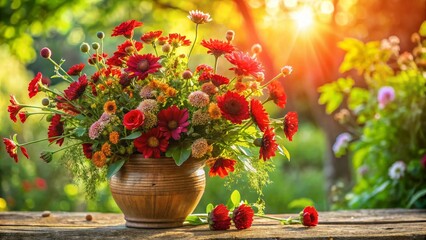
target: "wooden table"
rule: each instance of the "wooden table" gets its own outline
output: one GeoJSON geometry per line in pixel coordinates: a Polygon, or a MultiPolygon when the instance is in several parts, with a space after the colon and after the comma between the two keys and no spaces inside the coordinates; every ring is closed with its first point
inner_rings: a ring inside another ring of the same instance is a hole
{"type": "MultiPolygon", "coordinates": [[[[48,217],[42,217],[40,212],[0,212],[0,239],[4,240],[19,239],[59,239],[63,240],[70,239],[153,239],[157,238],[170,239],[220,239],[239,238],[248,239],[252,238],[263,239],[325,239],[329,240],[344,239],[426,239],[426,210],[387,209],[389,210],[367,210],[324,212],[320,212],[320,221],[318,226],[309,228],[301,225],[280,225],[277,221],[261,218],[255,218],[253,225],[250,229],[238,231],[231,225],[231,230],[223,231],[210,231],[207,225],[195,226],[185,226],[181,228],[152,230],[148,229],[134,229],[124,227],[123,214],[90,213],[93,217],[92,221],[86,221],[86,213],[72,213],[54,212],[48,217]]],[[[270,215],[283,218],[297,215],[270,215]]]]}

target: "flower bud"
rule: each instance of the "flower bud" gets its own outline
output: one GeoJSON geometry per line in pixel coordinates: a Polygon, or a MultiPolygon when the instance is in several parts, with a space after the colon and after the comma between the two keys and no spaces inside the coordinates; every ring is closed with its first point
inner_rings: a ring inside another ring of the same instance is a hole
{"type": "Polygon", "coordinates": [[[51,121],[53,117],[52,115],[47,115],[46,117],[46,121],[48,122],[52,122],[51,121]]]}
{"type": "Polygon", "coordinates": [[[421,38],[419,34],[417,33],[413,33],[411,36],[411,41],[414,43],[420,43],[421,38]]]}
{"type": "Polygon", "coordinates": [[[51,56],[51,50],[49,48],[45,47],[40,50],[40,55],[44,58],[50,58],[51,56]]]}
{"type": "Polygon", "coordinates": [[[191,71],[189,70],[187,70],[182,73],[182,78],[187,80],[188,79],[192,78],[192,76],[193,76],[191,71]]]}
{"type": "Polygon", "coordinates": [[[100,48],[100,44],[96,42],[93,42],[92,44],[92,48],[95,50],[99,49],[100,48]]]}
{"type": "Polygon", "coordinates": [[[228,42],[230,42],[234,39],[235,33],[233,30],[228,30],[226,33],[226,38],[228,42]]]}
{"type": "Polygon", "coordinates": [[[42,105],[44,106],[48,106],[49,104],[49,99],[47,98],[43,98],[42,101],[42,105]]]}
{"type": "Polygon", "coordinates": [[[52,152],[47,151],[43,151],[42,153],[41,151],[40,158],[47,163],[51,162],[52,160],[52,154],[53,156],[52,152]]]}
{"type": "Polygon", "coordinates": [[[162,51],[165,53],[167,53],[171,51],[171,47],[170,44],[164,44],[162,47],[162,51]]]}
{"type": "Polygon", "coordinates": [[[259,138],[255,139],[253,143],[254,143],[255,146],[260,147],[262,146],[262,138],[259,138]]]}
{"type": "Polygon", "coordinates": [[[260,44],[255,44],[251,47],[251,51],[255,54],[258,54],[262,52],[262,48],[260,44]]]}
{"type": "Polygon", "coordinates": [[[285,66],[281,68],[281,73],[282,73],[284,77],[289,75],[291,74],[293,70],[291,66],[285,66]]]}
{"type": "Polygon", "coordinates": [[[90,48],[89,44],[84,42],[84,43],[81,44],[80,48],[81,52],[85,53],[88,52],[89,52],[90,48]]]}
{"type": "Polygon", "coordinates": [[[98,33],[97,31],[97,36],[99,39],[103,39],[105,36],[104,32],[100,31],[98,33]]]}

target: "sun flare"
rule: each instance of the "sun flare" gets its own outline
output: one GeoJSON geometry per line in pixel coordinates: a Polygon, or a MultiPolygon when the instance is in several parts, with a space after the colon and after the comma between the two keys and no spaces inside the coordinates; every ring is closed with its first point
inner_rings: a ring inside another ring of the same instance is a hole
{"type": "Polygon", "coordinates": [[[306,6],[297,11],[292,14],[292,18],[295,22],[299,30],[305,30],[312,26],[314,22],[314,16],[313,9],[310,7],[306,6]]]}

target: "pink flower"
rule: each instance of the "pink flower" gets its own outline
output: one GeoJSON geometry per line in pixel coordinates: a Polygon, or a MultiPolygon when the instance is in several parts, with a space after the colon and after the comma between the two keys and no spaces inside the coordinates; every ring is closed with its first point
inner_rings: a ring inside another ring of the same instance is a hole
{"type": "Polygon", "coordinates": [[[379,108],[382,109],[388,104],[394,100],[395,98],[395,91],[393,87],[389,86],[385,86],[381,88],[380,87],[377,98],[379,103],[379,108]]]}
{"type": "Polygon", "coordinates": [[[166,137],[171,137],[176,140],[180,140],[180,134],[187,131],[187,127],[190,125],[188,120],[189,116],[188,110],[184,109],[180,110],[177,106],[174,105],[164,110],[161,110],[158,115],[158,125],[159,129],[163,132],[166,137]]]}
{"type": "Polygon", "coordinates": [[[157,72],[160,67],[161,69],[161,65],[158,62],[159,58],[151,54],[147,54],[141,55],[137,54],[130,57],[129,58],[127,62],[127,66],[129,66],[124,71],[128,72],[130,77],[136,77],[141,80],[145,79],[148,75],[149,74],[157,72]]]}
{"type": "Polygon", "coordinates": [[[201,11],[197,10],[194,10],[190,11],[188,16],[187,17],[192,21],[197,24],[202,24],[207,23],[212,21],[212,19],[208,13],[205,13],[201,11]]]}

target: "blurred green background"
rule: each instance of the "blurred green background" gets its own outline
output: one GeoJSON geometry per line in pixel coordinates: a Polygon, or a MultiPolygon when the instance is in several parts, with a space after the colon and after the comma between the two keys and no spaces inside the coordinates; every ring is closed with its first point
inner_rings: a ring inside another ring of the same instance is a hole
{"type": "MultiPolygon", "coordinates": [[[[0,120],[0,132],[2,137],[11,137],[12,132],[16,132],[20,141],[26,141],[46,135],[47,122],[33,118],[24,124],[10,122],[7,110],[9,95],[13,93],[24,102],[38,102],[42,98],[27,99],[27,85],[37,71],[41,71],[45,75],[53,75],[53,69],[49,63],[38,56],[38,51],[47,45],[52,51],[54,60],[65,59],[64,69],[87,59],[80,53],[79,46],[83,41],[90,43],[96,40],[96,31],[104,31],[108,37],[113,27],[128,19],[135,19],[144,22],[143,31],[162,29],[166,33],[178,32],[193,38],[194,24],[186,18],[188,11],[196,9],[210,13],[214,22],[201,26],[199,39],[210,38],[222,39],[229,28],[236,32],[235,45],[248,51],[253,44],[259,43],[264,47],[260,57],[265,66],[269,78],[276,74],[283,65],[294,66],[294,74],[282,81],[290,100],[284,112],[296,110],[299,114],[299,131],[292,142],[284,142],[291,154],[293,160],[273,159],[277,169],[269,176],[273,182],[263,190],[267,213],[297,212],[308,203],[312,203],[320,210],[329,210],[333,201],[339,201],[339,185],[347,189],[352,180],[352,171],[348,157],[335,158],[332,154],[331,146],[341,129],[317,102],[318,94],[316,90],[318,86],[336,79],[343,52],[337,49],[337,42],[347,37],[356,37],[363,40],[382,38],[391,33],[400,35],[402,49],[410,45],[404,38],[417,30],[426,13],[424,0],[394,1],[390,4],[380,4],[375,1],[359,0],[319,0],[315,1],[289,0],[255,0],[173,1],[169,0],[155,1],[117,1],[95,0],[84,1],[0,0],[0,120]],[[398,12],[399,19],[391,17],[398,12]],[[367,18],[374,12],[374,19],[367,18]]],[[[89,211],[114,212],[120,211],[111,198],[107,184],[99,186],[99,194],[95,200],[85,200],[83,188],[75,184],[64,166],[55,160],[48,164],[38,158],[41,150],[50,147],[43,143],[29,146],[30,161],[21,157],[18,164],[8,157],[2,144],[0,148],[0,211],[13,210],[89,211]]],[[[206,191],[196,211],[201,213],[209,202],[216,204],[226,202],[233,189],[239,189],[244,200],[256,201],[257,195],[241,186],[224,187],[224,179],[207,177],[206,191]]],[[[107,37],[105,48],[106,52],[113,53],[118,40],[107,37]]],[[[197,46],[194,50],[194,59],[200,58],[206,51],[197,46]]],[[[268,111],[278,111],[271,106],[268,111]]]]}

